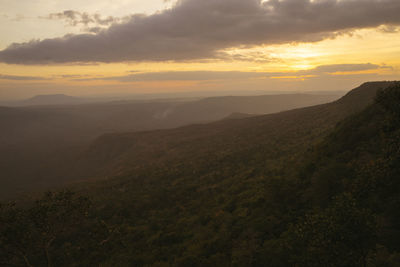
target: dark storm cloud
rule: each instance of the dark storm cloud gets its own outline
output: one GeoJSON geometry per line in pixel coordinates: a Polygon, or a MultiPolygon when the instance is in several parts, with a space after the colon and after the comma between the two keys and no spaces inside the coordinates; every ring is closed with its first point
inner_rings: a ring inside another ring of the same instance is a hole
{"type": "Polygon", "coordinates": [[[381,25],[400,25],[400,0],[275,0],[266,1],[256,0],[181,0],[170,9],[151,15],[134,15],[126,22],[112,25],[107,29],[94,34],[69,35],[64,37],[11,45],[0,53],[0,61],[8,63],[27,64],[37,64],[79,62],[100,62],[194,60],[220,57],[221,50],[231,47],[294,42],[311,42],[323,40],[355,29],[377,27],[381,25]]]}
{"type": "Polygon", "coordinates": [[[311,75],[316,76],[333,74],[339,72],[345,72],[351,74],[355,72],[369,70],[374,70],[382,68],[391,68],[390,66],[382,65],[382,66],[369,63],[364,64],[344,64],[322,65],[312,69],[292,72],[256,72],[234,71],[179,71],[157,72],[135,73],[122,76],[74,79],[72,80],[77,81],[108,80],[123,82],[161,81],[199,81],[222,80],[246,79],[259,78],[266,78],[278,76],[284,77],[285,76],[302,76],[311,75]]]}

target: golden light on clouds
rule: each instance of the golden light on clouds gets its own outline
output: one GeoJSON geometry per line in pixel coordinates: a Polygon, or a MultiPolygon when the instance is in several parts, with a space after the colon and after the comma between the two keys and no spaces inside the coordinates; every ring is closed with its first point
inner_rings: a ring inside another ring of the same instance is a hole
{"type": "MultiPolygon", "coordinates": [[[[40,65],[27,65],[1,64],[2,74],[13,75],[26,75],[60,79],[71,78],[67,76],[84,76],[93,77],[125,75],[129,73],[140,72],[183,71],[209,70],[216,71],[272,71],[276,72],[311,69],[321,65],[355,63],[366,63],[385,64],[397,69],[400,64],[400,34],[385,34],[375,29],[357,31],[352,35],[345,35],[315,43],[303,43],[268,46],[262,46],[242,49],[238,48],[232,49],[226,51],[231,57],[220,59],[200,61],[170,62],[148,62],[83,64],[77,65],[72,64],[40,65]],[[235,58],[235,55],[240,55],[240,58],[235,58]]],[[[389,72],[393,69],[383,69],[379,72],[389,72]]]]}
{"type": "MultiPolygon", "coordinates": [[[[30,85],[33,91],[26,90],[26,95],[33,95],[40,86],[48,88],[58,86],[67,92],[76,88],[92,88],[91,92],[98,90],[104,92],[107,86],[112,93],[119,91],[135,93],[166,91],[197,90],[208,90],[215,89],[228,90],[233,87],[243,86],[243,90],[251,89],[264,90],[284,90],[277,81],[309,81],[310,90],[317,88],[323,77],[331,79],[336,78],[349,80],[348,86],[371,79],[398,79],[400,72],[400,32],[398,27],[395,24],[344,30],[341,34],[334,32],[329,34],[322,32],[315,36],[304,38],[298,36],[292,41],[282,41],[277,44],[256,45],[244,44],[217,50],[208,57],[196,59],[188,57],[181,60],[164,60],[144,59],[122,62],[98,63],[84,62],[79,64],[72,62],[43,64],[34,62],[28,64],[0,63],[0,89],[7,92],[0,96],[11,95],[18,84],[27,89],[30,85]],[[341,69],[322,72],[323,66],[341,66],[341,69]],[[156,73],[171,74],[174,78],[161,78],[156,73]],[[230,82],[236,71],[238,76],[234,82],[230,82]],[[182,73],[182,78],[177,77],[176,73],[182,73]],[[343,69],[343,64],[352,67],[343,69]],[[312,39],[319,38],[322,40],[316,41],[312,39]],[[219,75],[211,75],[214,71],[219,75]],[[198,75],[190,76],[191,72],[198,75]],[[221,73],[227,72],[224,77],[221,73]],[[209,74],[209,78],[203,76],[209,74]]],[[[157,4],[161,8],[166,6],[157,0],[148,5],[155,11],[157,4]]],[[[181,3],[193,3],[197,0],[185,0],[181,3]]],[[[278,31],[276,39],[282,38],[278,31]]],[[[316,5],[311,0],[307,5],[316,5]]],[[[297,89],[294,83],[290,90],[297,89]]],[[[273,7],[267,12],[275,12],[273,7]]],[[[308,29],[300,29],[308,34],[308,29]]],[[[179,54],[179,49],[171,52],[179,54]]],[[[53,38],[53,33],[49,34],[49,38],[53,38]]],[[[360,1],[360,6],[367,2],[360,1]]],[[[391,12],[382,8],[383,12],[391,12]]],[[[393,6],[398,7],[394,0],[393,6]]],[[[199,30],[193,28],[194,33],[199,30]]],[[[220,42],[218,37],[215,42],[220,42]]],[[[36,45],[41,45],[41,40],[36,45]]],[[[42,32],[37,36],[43,36],[42,32]]],[[[341,90],[349,88],[337,88],[341,90]]],[[[245,0],[249,2],[256,0],[245,0]]],[[[378,0],[367,0],[373,2],[378,0]]],[[[51,21],[46,22],[51,25],[51,21]]]]}

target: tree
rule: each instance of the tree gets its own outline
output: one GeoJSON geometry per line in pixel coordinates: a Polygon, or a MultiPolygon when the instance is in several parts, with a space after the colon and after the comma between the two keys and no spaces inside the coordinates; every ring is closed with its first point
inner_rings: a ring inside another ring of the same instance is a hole
{"type": "Polygon", "coordinates": [[[57,239],[61,239],[79,227],[87,219],[90,206],[90,202],[87,198],[81,197],[77,197],[72,191],[61,191],[56,193],[50,192],[46,193],[44,197],[37,201],[31,207],[19,207],[15,204],[2,205],[0,215],[0,246],[1,250],[0,254],[5,264],[10,265],[21,265],[22,261],[27,266],[32,266],[33,262],[42,264],[46,261],[47,266],[53,266],[51,255],[51,249],[53,244],[57,239]],[[37,255],[43,255],[42,257],[37,255]]]}
{"type": "Polygon", "coordinates": [[[286,234],[287,244],[293,256],[292,261],[297,266],[366,266],[367,256],[375,247],[376,241],[376,227],[374,217],[369,211],[358,207],[355,200],[351,195],[347,193],[336,198],[332,206],[324,210],[307,215],[297,224],[291,227],[286,234]]]}
{"type": "Polygon", "coordinates": [[[35,239],[32,230],[32,221],[29,219],[25,210],[18,208],[15,203],[6,204],[0,205],[0,265],[4,265],[19,266],[23,265],[28,266],[32,266],[30,257],[33,253],[32,249],[34,248],[35,239]]]}

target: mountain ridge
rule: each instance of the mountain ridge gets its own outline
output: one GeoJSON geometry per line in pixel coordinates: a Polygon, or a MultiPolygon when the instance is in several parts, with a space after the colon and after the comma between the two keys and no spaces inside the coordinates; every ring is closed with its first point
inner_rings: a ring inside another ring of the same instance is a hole
{"type": "Polygon", "coordinates": [[[398,220],[400,203],[398,193],[400,189],[399,148],[399,85],[393,90],[392,84],[378,84],[364,98],[364,106],[353,103],[358,93],[331,104],[241,120],[240,124],[249,134],[235,130],[234,124],[225,122],[212,123],[213,127],[232,126],[208,135],[205,125],[187,126],[179,129],[105,136],[101,138],[116,138],[117,149],[104,160],[109,161],[121,152],[121,148],[127,150],[126,157],[113,167],[114,176],[88,184],[83,190],[95,199],[105,217],[111,222],[120,223],[121,236],[114,238],[134,250],[115,244],[107,263],[129,262],[137,265],[212,266],[263,266],[267,263],[272,266],[363,266],[364,261],[373,266],[398,266],[400,245],[398,220]],[[169,152],[164,158],[157,149],[148,152],[155,157],[147,158],[135,141],[148,149],[144,138],[149,135],[160,138],[153,141],[169,152]],[[140,157],[135,157],[133,162],[150,160],[151,165],[128,170],[126,159],[136,155],[128,153],[133,149],[138,149],[140,157]],[[252,147],[244,141],[278,125],[281,132],[274,136],[273,131],[250,141],[257,144],[252,147]],[[198,134],[192,140],[168,139],[175,134],[181,138],[180,131],[190,134],[198,134]],[[316,111],[322,114],[313,124],[309,114],[316,111]],[[373,92],[380,92],[381,85],[384,90],[376,97],[373,92]],[[159,143],[163,138],[167,139],[166,143],[159,143]],[[258,131],[248,126],[259,127],[258,131]]]}
{"type": "Polygon", "coordinates": [[[15,107],[0,109],[0,123],[2,127],[0,134],[0,150],[4,153],[0,154],[0,166],[5,177],[2,181],[2,187],[0,191],[0,197],[16,191],[23,192],[25,188],[35,185],[39,188],[51,187],[75,179],[74,173],[69,172],[71,162],[96,138],[103,134],[117,132],[130,132],[151,131],[157,129],[168,129],[190,124],[203,124],[221,119],[235,111],[275,112],[283,109],[274,102],[286,103],[287,108],[293,104],[296,108],[299,104],[294,105],[294,100],[298,98],[303,99],[299,105],[306,105],[328,101],[337,97],[333,96],[296,95],[282,95],[280,96],[242,97],[215,98],[206,100],[181,101],[131,102],[91,103],[87,104],[15,107]],[[241,106],[236,104],[241,99],[246,99],[246,103],[241,106]],[[14,189],[8,189],[6,184],[13,185],[14,189]],[[21,163],[25,163],[25,168],[19,168],[21,163]]]}
{"type": "Polygon", "coordinates": [[[20,102],[19,104],[26,106],[33,106],[64,105],[79,104],[87,102],[85,100],[85,99],[80,98],[66,95],[64,94],[48,94],[44,95],[39,95],[33,96],[33,97],[20,102]]]}
{"type": "MultiPolygon", "coordinates": [[[[235,120],[224,120],[208,124],[198,124],[175,129],[119,134],[107,134],[97,139],[106,146],[101,151],[95,143],[91,152],[96,168],[109,164],[111,176],[73,185],[72,191],[49,192],[40,199],[27,205],[26,201],[17,206],[0,205],[1,228],[0,237],[13,247],[3,253],[11,263],[23,262],[23,258],[12,252],[22,244],[27,248],[25,254],[34,264],[43,262],[43,252],[36,248],[39,240],[45,240],[47,231],[40,226],[49,224],[51,230],[66,226],[67,231],[57,234],[50,250],[55,266],[83,265],[132,266],[287,266],[349,266],[394,267],[400,264],[400,195],[400,83],[364,85],[343,98],[332,103],[280,113],[235,120]]],[[[100,171],[97,176],[108,174],[100,171]]]]}
{"type": "MultiPolygon", "coordinates": [[[[326,104],[280,112],[275,114],[261,115],[243,119],[218,121],[208,124],[191,125],[169,130],[146,131],[133,133],[119,133],[103,135],[95,140],[81,157],[83,159],[97,159],[98,163],[89,163],[83,160],[84,164],[78,165],[77,169],[84,169],[81,165],[97,166],[92,168],[98,170],[109,168],[103,175],[109,177],[114,172],[121,174],[129,169],[133,170],[145,166],[147,161],[155,162],[174,159],[183,161],[188,152],[185,151],[185,146],[190,146],[197,151],[206,151],[207,146],[229,151],[234,147],[239,150],[245,147],[251,146],[252,140],[259,140],[260,144],[267,145],[262,138],[285,139],[290,143],[290,134],[309,132],[310,138],[316,138],[334,127],[337,122],[349,115],[360,111],[372,102],[378,90],[390,86],[394,82],[374,82],[363,84],[336,101],[326,104]],[[285,132],[274,131],[274,127],[278,129],[284,128],[285,132]],[[355,102],[357,95],[361,96],[359,101],[355,102]]],[[[87,178],[90,172],[83,175],[87,178]]]]}

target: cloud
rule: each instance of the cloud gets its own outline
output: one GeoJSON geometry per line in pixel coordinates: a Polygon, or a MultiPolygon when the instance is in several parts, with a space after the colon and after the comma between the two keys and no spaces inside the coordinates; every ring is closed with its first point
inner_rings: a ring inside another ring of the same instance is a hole
{"type": "Polygon", "coordinates": [[[119,22],[123,19],[110,16],[104,18],[99,14],[89,14],[85,12],[81,12],[72,10],[65,10],[65,11],[57,13],[52,13],[47,16],[43,17],[39,17],[43,19],[58,20],[65,20],[69,25],[74,26],[81,24],[88,26],[89,24],[93,24],[105,26],[110,25],[117,22],[119,22]]]}
{"type": "Polygon", "coordinates": [[[373,70],[386,69],[393,69],[393,67],[384,64],[380,65],[368,63],[362,64],[339,64],[321,65],[311,69],[295,71],[293,72],[270,72],[267,77],[282,78],[288,77],[295,78],[305,78],[325,76],[331,76],[337,74],[346,75],[348,76],[353,75],[366,74],[365,71],[373,70]]]}
{"type": "Polygon", "coordinates": [[[216,54],[215,57],[221,60],[226,61],[243,61],[252,62],[265,63],[276,62],[280,62],[283,60],[276,57],[271,56],[268,52],[254,51],[247,51],[243,52],[243,51],[238,52],[232,51],[228,51],[230,52],[221,52],[220,54],[216,54]]]}
{"type": "Polygon", "coordinates": [[[82,81],[103,80],[123,82],[163,81],[204,81],[227,80],[235,80],[261,78],[284,77],[297,77],[312,76],[314,77],[324,75],[332,75],[340,72],[348,75],[352,75],[356,72],[371,70],[376,70],[384,68],[391,68],[390,66],[367,63],[365,64],[343,64],[323,65],[307,70],[303,70],[288,72],[262,72],[240,71],[178,71],[156,72],[144,72],[146,73],[134,72],[131,74],[120,76],[101,77],[91,78],[71,79],[74,81],[82,81]]]}
{"type": "MultiPolygon", "coordinates": [[[[400,25],[400,1],[396,0],[273,0],[266,1],[253,0],[180,0],[171,8],[148,16],[139,14],[133,15],[126,22],[112,25],[105,30],[99,31],[95,34],[80,34],[11,45],[0,53],[0,62],[23,64],[41,64],[83,62],[163,61],[175,61],[208,59],[220,57],[222,51],[231,47],[263,45],[296,42],[315,42],[357,29],[377,27],[383,25],[400,25]]],[[[61,15],[76,19],[76,12],[61,15]]],[[[92,17],[83,19],[79,14],[78,21],[91,21],[92,17]]]]}
{"type": "Polygon", "coordinates": [[[298,71],[297,74],[313,75],[314,74],[330,74],[339,73],[356,72],[370,70],[382,69],[386,68],[391,69],[392,67],[384,65],[379,65],[368,63],[364,64],[337,64],[325,65],[317,66],[317,67],[310,70],[298,71]]]}
{"type": "Polygon", "coordinates": [[[379,27],[379,30],[384,33],[398,33],[400,32],[400,28],[399,26],[389,25],[381,25],[383,26],[379,27]]]}
{"type": "Polygon", "coordinates": [[[3,80],[12,80],[19,81],[36,80],[48,80],[47,78],[34,76],[20,76],[8,75],[4,75],[0,74],[0,79],[3,80]]]}
{"type": "Polygon", "coordinates": [[[98,33],[102,30],[106,29],[109,26],[116,23],[120,23],[129,20],[130,16],[122,17],[122,18],[110,16],[104,17],[97,13],[93,14],[90,14],[86,12],[81,12],[73,10],[67,10],[57,13],[52,13],[48,15],[43,17],[44,16],[38,17],[42,19],[55,20],[64,20],[68,26],[84,26],[81,30],[86,32],[93,33],[98,33]]]}
{"type": "Polygon", "coordinates": [[[61,75],[53,75],[52,78],[61,78],[70,79],[81,78],[88,77],[91,75],[85,74],[63,74],[61,75]]]}
{"type": "Polygon", "coordinates": [[[166,72],[157,72],[135,73],[127,75],[121,76],[102,77],[82,79],[73,79],[76,81],[103,80],[109,80],[123,82],[131,82],[154,81],[204,81],[209,80],[244,79],[260,77],[265,77],[266,73],[260,72],[253,72],[231,71],[168,71],[166,72]]]}
{"type": "Polygon", "coordinates": [[[23,15],[19,14],[15,15],[15,17],[11,20],[14,21],[21,21],[27,19],[27,17],[23,15]]]}

